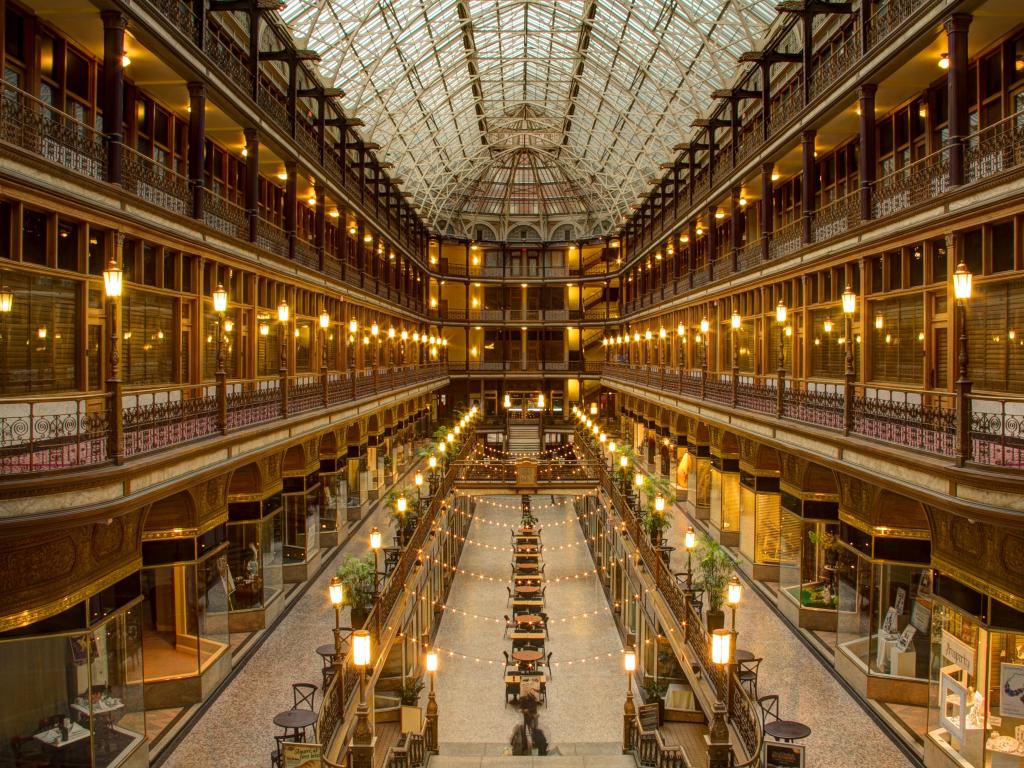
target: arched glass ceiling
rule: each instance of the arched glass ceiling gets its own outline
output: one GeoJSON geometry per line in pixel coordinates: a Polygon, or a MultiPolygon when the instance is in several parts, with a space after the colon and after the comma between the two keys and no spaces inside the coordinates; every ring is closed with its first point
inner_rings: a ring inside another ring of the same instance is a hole
{"type": "Polygon", "coordinates": [[[714,90],[732,82],[738,54],[754,48],[775,15],[774,0],[456,0],[288,0],[283,14],[299,47],[317,50],[324,82],[344,89],[346,111],[364,121],[363,137],[380,145],[379,157],[392,165],[430,223],[479,220],[500,221],[503,229],[525,219],[545,225],[573,223],[582,237],[623,219],[663,162],[673,159],[672,147],[686,136],[693,120],[704,115],[714,90]]]}

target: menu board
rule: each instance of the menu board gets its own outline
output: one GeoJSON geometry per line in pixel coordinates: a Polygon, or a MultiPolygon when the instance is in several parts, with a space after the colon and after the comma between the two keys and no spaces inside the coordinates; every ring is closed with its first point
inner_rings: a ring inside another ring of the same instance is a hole
{"type": "Polygon", "coordinates": [[[314,743],[303,743],[283,742],[281,746],[282,750],[282,768],[322,768],[322,745],[314,743]]]}
{"type": "Polygon", "coordinates": [[[763,761],[764,768],[804,768],[804,762],[805,748],[800,745],[778,742],[764,742],[763,761]]]}

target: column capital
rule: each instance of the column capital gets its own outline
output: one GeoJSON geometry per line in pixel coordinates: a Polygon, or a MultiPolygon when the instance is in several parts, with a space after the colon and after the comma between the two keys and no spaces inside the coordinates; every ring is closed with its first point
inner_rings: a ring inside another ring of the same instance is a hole
{"type": "Polygon", "coordinates": [[[187,83],[187,89],[190,96],[205,96],[207,85],[203,82],[196,81],[187,83]]]}
{"type": "Polygon", "coordinates": [[[243,134],[248,148],[259,143],[259,138],[260,136],[259,129],[255,127],[243,127],[243,134]]]}
{"type": "Polygon", "coordinates": [[[105,29],[119,29],[123,30],[127,27],[128,21],[128,17],[120,11],[116,10],[106,10],[101,12],[101,18],[105,29]]]}
{"type": "Polygon", "coordinates": [[[817,129],[806,129],[801,132],[801,141],[804,143],[813,142],[816,138],[817,129]]]}
{"type": "Polygon", "coordinates": [[[876,93],[878,88],[877,84],[871,83],[864,83],[859,86],[858,91],[858,96],[860,100],[873,99],[876,93]]]}
{"type": "Polygon", "coordinates": [[[943,23],[945,28],[948,33],[961,32],[967,32],[973,18],[970,14],[960,13],[955,13],[948,17],[943,23]]]}

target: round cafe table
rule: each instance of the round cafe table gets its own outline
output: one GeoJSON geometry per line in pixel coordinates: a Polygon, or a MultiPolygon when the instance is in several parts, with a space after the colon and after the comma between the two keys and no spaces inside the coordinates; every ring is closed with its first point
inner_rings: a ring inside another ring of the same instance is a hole
{"type": "Polygon", "coordinates": [[[536,614],[518,614],[515,618],[515,623],[521,625],[534,625],[542,623],[543,618],[536,614]]]}
{"type": "Polygon", "coordinates": [[[326,662],[327,659],[334,656],[336,652],[335,643],[328,643],[317,647],[315,652],[326,662]]]}
{"type": "Polygon", "coordinates": [[[539,566],[535,563],[528,563],[524,562],[522,563],[516,563],[516,571],[537,571],[539,566]]]}
{"type": "Polygon", "coordinates": [[[274,724],[297,736],[300,732],[304,741],[306,728],[314,725],[317,720],[317,713],[307,709],[291,709],[278,713],[273,719],[274,724]]]}
{"type": "Polygon", "coordinates": [[[534,663],[543,659],[544,655],[542,651],[524,650],[519,651],[515,651],[510,655],[515,661],[523,663],[534,663]]]}
{"type": "Polygon", "coordinates": [[[515,590],[517,594],[527,595],[531,595],[536,594],[540,592],[540,586],[524,585],[522,586],[517,586],[515,590]]]}
{"type": "Polygon", "coordinates": [[[806,738],[811,735],[811,729],[806,725],[796,721],[776,720],[766,722],[764,726],[764,732],[768,735],[782,741],[789,742],[806,738]]]}

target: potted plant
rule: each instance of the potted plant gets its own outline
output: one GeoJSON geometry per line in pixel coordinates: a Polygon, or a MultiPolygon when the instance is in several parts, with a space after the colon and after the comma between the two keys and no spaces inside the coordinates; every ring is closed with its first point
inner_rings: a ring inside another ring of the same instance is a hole
{"type": "Polygon", "coordinates": [[[709,537],[703,536],[697,550],[697,561],[707,604],[706,625],[708,632],[724,627],[725,617],[722,609],[725,597],[725,592],[729,579],[733,572],[735,564],[724,547],[709,537]]]}
{"type": "Polygon", "coordinates": [[[645,510],[640,522],[641,527],[647,532],[653,545],[660,546],[663,532],[670,526],[670,519],[664,510],[660,511],[656,509],[655,499],[660,496],[664,499],[666,507],[674,502],[670,483],[662,477],[646,475],[643,489],[647,502],[645,510]]]}
{"type": "Polygon", "coordinates": [[[396,531],[400,547],[404,546],[415,527],[416,519],[416,513],[415,509],[416,499],[415,490],[393,488],[384,496],[384,507],[390,510],[391,519],[396,531]],[[406,511],[400,511],[398,502],[403,496],[406,500],[406,511]]]}
{"type": "Polygon", "coordinates": [[[401,712],[400,719],[402,733],[419,732],[422,727],[422,714],[419,704],[420,696],[425,684],[421,679],[413,678],[405,678],[400,693],[401,712]]]}
{"type": "Polygon", "coordinates": [[[345,597],[351,609],[351,623],[353,628],[357,629],[363,627],[369,614],[376,592],[376,580],[375,563],[372,553],[361,558],[350,555],[343,560],[336,573],[343,585],[345,597]]]}
{"type": "Polygon", "coordinates": [[[664,724],[665,698],[668,688],[668,683],[652,677],[645,677],[642,686],[645,702],[648,703],[656,702],[658,706],[659,725],[664,724]]]}
{"type": "Polygon", "coordinates": [[[820,546],[824,553],[826,566],[831,568],[835,568],[843,548],[837,536],[833,533],[824,528],[820,533],[813,529],[808,531],[809,540],[816,546],[820,546]]]}
{"type": "Polygon", "coordinates": [[[383,453],[381,461],[385,477],[385,482],[389,484],[393,481],[392,468],[393,460],[389,450],[383,453]]]}

